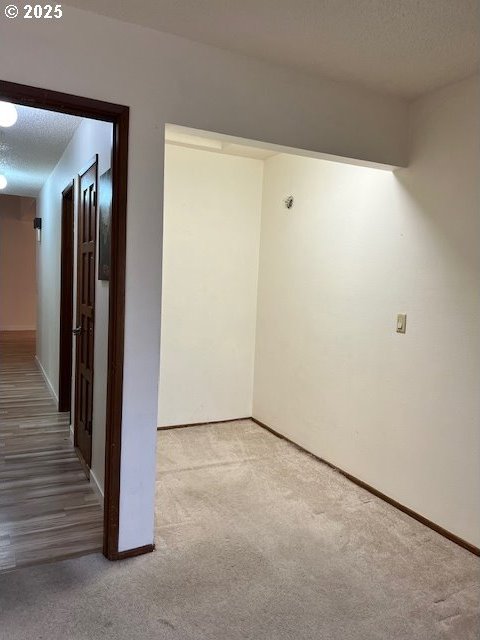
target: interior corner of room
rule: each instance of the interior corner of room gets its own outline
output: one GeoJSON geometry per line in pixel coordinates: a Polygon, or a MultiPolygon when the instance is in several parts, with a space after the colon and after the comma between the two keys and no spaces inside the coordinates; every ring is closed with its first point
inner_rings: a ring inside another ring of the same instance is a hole
{"type": "Polygon", "coordinates": [[[162,314],[158,423],[159,428],[220,422],[250,417],[327,462],[397,506],[478,553],[480,538],[478,507],[480,500],[478,409],[478,230],[478,122],[475,107],[478,78],[471,78],[414,101],[410,106],[411,149],[409,167],[389,167],[336,158],[172,125],[166,126],[164,208],[162,314]],[[439,147],[451,149],[448,162],[436,155],[439,147]]]}

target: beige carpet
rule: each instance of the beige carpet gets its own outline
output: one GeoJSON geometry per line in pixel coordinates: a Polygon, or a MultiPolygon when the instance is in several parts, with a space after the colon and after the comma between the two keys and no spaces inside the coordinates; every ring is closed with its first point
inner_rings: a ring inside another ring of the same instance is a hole
{"type": "Polygon", "coordinates": [[[159,432],[158,442],[157,550],[151,555],[113,564],[96,555],[0,575],[0,638],[7,640],[162,640],[445,640],[478,640],[480,628],[479,605],[480,560],[347,481],[343,476],[248,421],[159,432]]]}

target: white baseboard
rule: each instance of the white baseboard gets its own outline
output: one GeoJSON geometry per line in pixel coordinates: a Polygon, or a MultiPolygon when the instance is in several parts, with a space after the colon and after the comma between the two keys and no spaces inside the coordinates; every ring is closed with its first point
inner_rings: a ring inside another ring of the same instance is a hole
{"type": "Polygon", "coordinates": [[[36,325],[26,325],[28,326],[20,325],[22,326],[14,325],[7,325],[5,326],[0,326],[0,331],[35,331],[36,329],[36,325]]]}
{"type": "Polygon", "coordinates": [[[93,489],[99,498],[101,502],[102,506],[103,506],[104,499],[104,495],[103,490],[98,481],[92,469],[90,469],[90,484],[93,489]]]}
{"type": "Polygon", "coordinates": [[[37,355],[35,355],[35,360],[38,367],[43,377],[50,392],[56,403],[58,409],[58,397],[51,382],[48,377],[37,355]]]}

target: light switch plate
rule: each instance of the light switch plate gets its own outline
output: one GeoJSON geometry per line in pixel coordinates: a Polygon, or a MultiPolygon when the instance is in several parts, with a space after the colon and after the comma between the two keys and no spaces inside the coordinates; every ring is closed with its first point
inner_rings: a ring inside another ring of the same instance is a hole
{"type": "Polygon", "coordinates": [[[406,325],[407,315],[403,313],[397,315],[397,322],[396,329],[397,333],[401,333],[405,334],[406,332],[406,325]]]}

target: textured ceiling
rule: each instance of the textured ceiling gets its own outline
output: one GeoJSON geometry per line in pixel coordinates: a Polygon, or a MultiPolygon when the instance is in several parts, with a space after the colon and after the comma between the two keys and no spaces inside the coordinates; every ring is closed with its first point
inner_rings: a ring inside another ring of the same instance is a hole
{"type": "Polygon", "coordinates": [[[243,53],[289,66],[324,77],[356,83],[380,91],[411,99],[425,92],[471,75],[479,68],[480,0],[136,0],[67,0],[67,4],[98,13],[243,53]]]}
{"type": "Polygon", "coordinates": [[[73,116],[17,105],[18,120],[12,127],[6,128],[0,127],[0,173],[7,177],[8,185],[1,193],[25,196],[37,196],[44,183],[62,155],[81,119],[73,116]]]}

